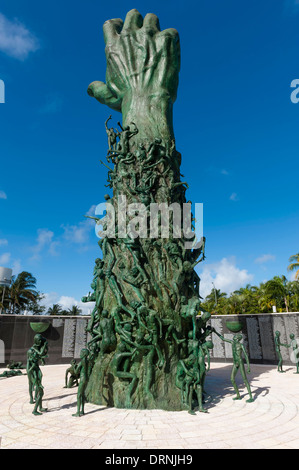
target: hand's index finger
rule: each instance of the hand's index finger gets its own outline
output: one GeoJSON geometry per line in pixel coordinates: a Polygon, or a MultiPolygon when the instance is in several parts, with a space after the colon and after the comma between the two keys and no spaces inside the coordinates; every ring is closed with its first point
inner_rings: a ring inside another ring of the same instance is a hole
{"type": "Polygon", "coordinates": [[[135,31],[140,28],[141,28],[143,24],[143,20],[142,16],[136,9],[132,9],[127,13],[124,24],[123,30],[128,32],[135,31]]]}
{"type": "Polygon", "coordinates": [[[103,26],[104,39],[105,43],[106,44],[114,41],[121,31],[123,26],[123,22],[122,19],[118,18],[116,19],[112,19],[105,22],[103,26]]]}
{"type": "Polygon", "coordinates": [[[152,32],[154,34],[158,32],[160,32],[160,26],[158,17],[155,14],[149,13],[145,16],[143,24],[143,28],[147,30],[148,32],[152,32]]]}

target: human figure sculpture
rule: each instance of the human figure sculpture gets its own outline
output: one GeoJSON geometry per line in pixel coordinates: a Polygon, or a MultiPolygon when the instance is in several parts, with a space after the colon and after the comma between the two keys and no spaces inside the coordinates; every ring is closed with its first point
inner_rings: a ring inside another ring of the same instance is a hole
{"type": "Polygon", "coordinates": [[[193,332],[193,339],[196,339],[197,326],[196,322],[196,318],[200,311],[200,300],[198,297],[194,296],[190,298],[187,305],[185,304],[182,305],[181,310],[182,315],[186,318],[190,317],[192,318],[193,332]]]}
{"type": "Polygon", "coordinates": [[[34,338],[34,343],[32,347],[27,351],[27,368],[26,366],[28,380],[29,384],[29,390],[30,402],[31,404],[35,403],[34,409],[32,413],[35,415],[39,415],[43,412],[47,411],[47,409],[42,407],[42,400],[44,393],[44,388],[42,385],[42,373],[39,366],[39,361],[44,365],[48,350],[48,344],[45,338],[38,334],[34,338]],[[35,391],[35,398],[33,398],[33,394],[35,391]]]}
{"type": "MultiPolygon", "coordinates": [[[[208,336],[213,332],[216,330],[212,327],[207,325],[207,323],[210,319],[211,318],[211,314],[205,310],[201,310],[201,314],[198,318],[196,323],[196,327],[200,341],[203,342],[205,341],[207,336],[208,336]]],[[[201,305],[199,309],[202,309],[201,305]]]]}
{"type": "Polygon", "coordinates": [[[189,261],[184,261],[181,265],[176,271],[174,277],[173,283],[176,291],[177,293],[179,290],[179,286],[183,284],[185,282],[192,286],[192,290],[194,290],[194,294],[199,301],[198,296],[199,286],[198,279],[195,277],[194,268],[200,261],[197,261],[191,264],[189,261]]]}
{"type": "MultiPolygon", "coordinates": [[[[190,388],[193,384],[196,379],[194,375],[195,368],[194,368],[197,361],[196,355],[192,353],[188,357],[183,360],[178,361],[180,366],[179,369],[181,376],[181,397],[184,404],[189,404],[189,411],[193,410],[192,409],[192,403],[190,407],[190,388]]],[[[191,395],[193,398],[193,389],[191,395]]]]}
{"type": "Polygon", "coordinates": [[[291,343],[286,347],[292,348],[291,358],[296,365],[296,372],[294,373],[298,374],[299,372],[299,349],[297,341],[294,334],[292,332],[289,336],[291,340],[291,343]]]}
{"type": "Polygon", "coordinates": [[[144,283],[146,282],[144,278],[137,267],[135,266],[127,273],[121,276],[124,281],[132,286],[132,288],[141,302],[145,302],[145,300],[141,289],[144,283]]]}
{"type": "Polygon", "coordinates": [[[7,371],[6,370],[1,373],[0,376],[0,377],[4,377],[9,378],[7,377],[12,377],[20,375],[24,375],[23,374],[21,370],[12,369],[7,371]]]}
{"type": "Polygon", "coordinates": [[[94,277],[91,286],[94,292],[94,296],[89,298],[85,297],[82,298],[82,302],[95,301],[95,306],[91,314],[91,317],[88,323],[87,327],[87,331],[90,332],[92,331],[95,321],[95,315],[99,308],[101,308],[103,298],[105,291],[105,280],[104,263],[101,258],[97,258],[95,262],[94,277]]]}
{"type": "Polygon", "coordinates": [[[184,360],[180,360],[179,363],[177,373],[177,379],[181,378],[180,380],[182,401],[188,405],[188,414],[196,415],[193,406],[193,397],[195,392],[198,404],[198,410],[205,413],[208,411],[203,406],[203,383],[206,372],[206,368],[204,360],[205,356],[205,350],[202,348],[199,355],[192,353],[184,360]]]}
{"type": "Polygon", "coordinates": [[[192,400],[194,392],[196,392],[199,407],[199,411],[205,412],[203,405],[204,382],[206,375],[210,368],[210,354],[209,350],[213,348],[213,343],[209,341],[202,342],[193,337],[193,331],[191,330],[188,335],[189,338],[187,347],[188,351],[188,358],[180,361],[180,367],[178,367],[177,376],[178,381],[181,380],[181,386],[183,402],[188,403],[189,407],[189,413],[193,415],[192,400]],[[207,367],[205,362],[207,358],[207,367]]]}
{"type": "Polygon", "coordinates": [[[15,361],[11,360],[9,364],[7,364],[7,368],[12,370],[13,369],[24,369],[25,367],[21,361],[15,361]]]}
{"type": "Polygon", "coordinates": [[[122,243],[125,247],[130,253],[133,259],[134,265],[138,270],[140,272],[141,276],[144,281],[148,281],[147,275],[142,265],[144,261],[144,254],[140,243],[138,239],[131,238],[129,234],[127,237],[122,239],[122,243]]]}
{"type": "Polygon", "coordinates": [[[170,241],[165,244],[165,248],[168,256],[171,262],[175,267],[181,271],[183,268],[183,260],[182,262],[183,255],[182,251],[175,242],[171,241],[170,241]]]}
{"type": "Polygon", "coordinates": [[[161,146],[162,141],[160,138],[156,138],[150,145],[147,151],[147,157],[143,163],[143,170],[146,170],[152,168],[157,165],[163,162],[166,157],[165,147],[161,146]]]}
{"type": "Polygon", "coordinates": [[[168,328],[167,329],[165,337],[166,341],[171,345],[172,344],[172,340],[174,340],[177,345],[178,345],[185,342],[185,338],[180,338],[178,337],[179,331],[178,333],[178,328],[173,318],[170,320],[164,320],[163,323],[165,326],[166,324],[168,328]]]}
{"type": "Polygon", "coordinates": [[[77,367],[77,370],[80,375],[78,388],[77,395],[77,412],[73,416],[77,417],[81,417],[84,413],[84,407],[86,399],[85,398],[85,392],[88,381],[88,363],[89,349],[83,348],[80,353],[80,361],[77,367]]]}
{"type": "Polygon", "coordinates": [[[282,367],[283,365],[283,358],[281,352],[281,346],[286,347],[288,347],[288,345],[280,342],[280,332],[276,330],[274,338],[275,348],[276,354],[277,352],[278,360],[277,370],[280,374],[281,373],[285,372],[282,367]]]}
{"type": "Polygon", "coordinates": [[[165,362],[165,360],[159,344],[159,340],[162,336],[162,322],[160,318],[157,313],[153,310],[146,307],[142,305],[138,310],[138,315],[139,324],[143,327],[149,332],[152,343],[158,356],[158,367],[162,368],[165,362]]]}
{"type": "Polygon", "coordinates": [[[116,338],[114,332],[114,321],[112,317],[109,317],[109,313],[105,308],[98,317],[98,325],[93,328],[93,332],[94,336],[88,344],[88,347],[94,343],[100,343],[100,353],[103,354],[114,349],[116,345],[116,338]]]}
{"type": "Polygon", "coordinates": [[[48,343],[46,339],[40,334],[36,334],[34,338],[34,342],[32,348],[33,350],[39,354],[41,363],[43,365],[45,364],[45,360],[48,356],[48,343]]]}
{"type": "Polygon", "coordinates": [[[154,201],[152,193],[152,190],[156,180],[156,175],[151,172],[148,173],[150,174],[144,173],[141,177],[139,183],[131,186],[127,186],[127,189],[131,195],[135,196],[136,194],[139,198],[141,203],[147,208],[148,208],[149,204],[154,201]]]}
{"type": "Polygon", "coordinates": [[[137,331],[135,343],[134,345],[139,352],[144,356],[145,376],[145,380],[144,387],[146,399],[148,403],[152,402],[154,399],[154,397],[151,390],[151,386],[153,382],[154,376],[155,367],[154,360],[156,353],[155,347],[152,343],[150,334],[146,333],[146,330],[141,326],[137,331]]]}
{"type": "Polygon", "coordinates": [[[202,384],[201,386],[202,377],[204,372],[205,371],[201,370],[200,365],[195,362],[195,363],[191,369],[192,373],[192,379],[191,384],[189,381],[188,388],[189,388],[188,393],[188,402],[189,408],[188,413],[191,414],[195,414],[192,401],[193,401],[193,396],[194,392],[196,393],[198,404],[198,410],[205,413],[208,411],[203,407],[203,403],[202,384]]]}
{"type": "Polygon", "coordinates": [[[130,372],[130,362],[133,358],[134,354],[136,353],[136,349],[128,350],[125,343],[121,342],[118,346],[114,355],[111,366],[111,370],[115,376],[123,380],[130,380],[130,383],[128,387],[126,396],[125,403],[126,408],[131,408],[131,396],[134,390],[136,383],[138,379],[135,373],[130,372]]]}
{"type": "MultiPolygon", "coordinates": [[[[147,155],[145,147],[143,143],[139,143],[137,150],[135,154],[136,158],[142,163],[145,161],[147,155]]],[[[142,169],[141,171],[142,165],[140,168],[140,174],[142,173],[142,169]]]]}
{"type": "Polygon", "coordinates": [[[101,248],[103,252],[103,256],[107,259],[107,266],[104,270],[105,277],[108,281],[110,288],[116,299],[119,305],[122,305],[122,299],[123,295],[119,287],[115,276],[112,271],[116,261],[115,255],[112,246],[114,240],[107,237],[103,237],[98,243],[101,248]]]}
{"type": "Polygon", "coordinates": [[[126,320],[123,320],[122,317],[122,307],[120,306],[116,306],[111,312],[111,317],[112,317],[114,321],[115,329],[116,333],[121,334],[122,330],[122,325],[126,323],[126,320]]]}
{"type": "Polygon", "coordinates": [[[204,237],[202,237],[200,241],[194,248],[191,253],[192,259],[193,262],[197,261],[200,255],[201,255],[200,261],[203,261],[205,258],[205,250],[206,238],[204,237]]]}
{"type": "MultiPolygon", "coordinates": [[[[88,378],[90,377],[93,368],[97,357],[99,352],[99,348],[97,343],[94,343],[88,347],[89,352],[88,357],[88,378]]],[[[76,367],[76,371],[78,374],[78,371],[76,367]]]]}
{"type": "Polygon", "coordinates": [[[75,359],[71,360],[71,364],[69,368],[67,368],[65,375],[65,384],[64,388],[71,388],[74,386],[78,386],[79,372],[78,374],[77,367],[77,363],[75,359]],[[67,376],[70,375],[70,377],[67,376]]]}
{"type": "Polygon", "coordinates": [[[206,341],[200,345],[199,352],[199,357],[198,362],[199,360],[200,374],[200,382],[201,389],[200,391],[202,396],[205,392],[204,386],[206,375],[206,374],[210,369],[210,350],[212,350],[214,346],[212,342],[213,341],[206,341]],[[207,360],[207,366],[205,361],[205,360],[207,360]]]}
{"type": "Polygon", "coordinates": [[[117,134],[113,128],[108,128],[107,124],[108,122],[112,117],[111,114],[108,119],[105,122],[105,127],[108,138],[108,154],[111,153],[116,150],[117,134]]]}
{"type": "MultiPolygon", "coordinates": [[[[144,389],[146,398],[148,402],[152,401],[154,399],[153,395],[151,391],[151,386],[153,381],[154,373],[154,358],[156,353],[156,349],[152,341],[152,336],[143,325],[139,325],[139,327],[136,334],[136,338],[133,338],[132,331],[132,323],[125,323],[123,327],[119,333],[121,342],[124,346],[122,351],[134,352],[135,355],[137,352],[137,350],[144,356],[145,368],[145,376],[144,389]]],[[[131,304],[134,304],[136,309],[138,305],[137,311],[142,310],[142,305],[136,301],[131,304]]],[[[134,384],[135,387],[136,380],[134,384]]]]}
{"type": "Polygon", "coordinates": [[[247,379],[246,374],[245,368],[243,360],[243,354],[247,364],[247,372],[250,373],[250,366],[249,359],[243,344],[241,342],[242,338],[242,334],[239,333],[234,335],[232,340],[225,338],[217,332],[215,332],[222,340],[231,344],[232,346],[233,362],[233,366],[231,374],[231,381],[237,396],[232,399],[236,400],[240,400],[241,398],[235,379],[237,373],[240,368],[241,374],[249,395],[249,399],[245,401],[249,403],[254,401],[252,395],[250,385],[247,379]]]}
{"type": "Polygon", "coordinates": [[[121,128],[122,132],[118,134],[119,136],[119,141],[116,149],[117,153],[121,154],[122,155],[126,155],[128,154],[130,149],[129,144],[129,142],[130,138],[138,133],[138,130],[135,123],[131,121],[131,123],[134,127],[135,128],[131,130],[129,125],[123,128],[119,122],[118,123],[119,127],[121,128]]]}

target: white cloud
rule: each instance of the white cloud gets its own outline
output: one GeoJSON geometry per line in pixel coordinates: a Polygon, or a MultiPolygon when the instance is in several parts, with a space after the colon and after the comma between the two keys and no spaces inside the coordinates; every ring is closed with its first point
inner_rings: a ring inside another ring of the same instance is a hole
{"type": "Polygon", "coordinates": [[[8,240],[4,239],[0,239],[0,246],[3,246],[8,244],[8,240]]]}
{"type": "Polygon", "coordinates": [[[3,253],[0,257],[0,265],[4,266],[9,267],[12,269],[14,277],[15,276],[17,276],[21,271],[21,263],[19,259],[12,259],[11,257],[11,253],[7,252],[5,253],[3,253]]]}
{"type": "Polygon", "coordinates": [[[50,243],[48,251],[51,256],[58,256],[59,254],[58,250],[57,252],[57,247],[58,247],[62,244],[58,241],[51,241],[51,243],[50,243]]]}
{"type": "Polygon", "coordinates": [[[95,303],[93,302],[83,303],[81,300],[79,301],[73,297],[69,296],[60,296],[54,292],[44,294],[44,299],[42,299],[41,304],[44,305],[47,309],[55,304],[59,304],[63,309],[68,310],[74,305],[78,306],[82,311],[82,315],[90,315],[94,307],[95,303]]]}
{"type": "Polygon", "coordinates": [[[239,199],[237,193],[233,192],[230,197],[229,199],[233,201],[238,201],[239,199]]]}
{"type": "Polygon", "coordinates": [[[0,12],[0,51],[1,51],[10,56],[19,60],[25,60],[28,56],[30,52],[35,52],[39,48],[39,44],[37,38],[20,22],[16,18],[12,21],[8,19],[2,14],[0,12]]]}
{"type": "Polygon", "coordinates": [[[211,291],[214,283],[216,289],[218,289],[229,294],[253,280],[253,275],[248,273],[247,269],[241,269],[236,266],[236,261],[234,257],[230,258],[231,259],[224,258],[220,261],[216,263],[206,264],[199,275],[201,279],[200,288],[200,294],[204,299],[211,291]]]}
{"type": "Polygon", "coordinates": [[[15,259],[17,260],[14,260],[11,266],[11,267],[13,271],[13,275],[17,276],[21,271],[22,270],[21,261],[19,259],[15,259]]]}
{"type": "Polygon", "coordinates": [[[270,261],[274,261],[276,259],[275,255],[269,254],[265,254],[255,259],[255,263],[259,264],[263,264],[268,262],[270,261]]]}
{"type": "MultiPolygon", "coordinates": [[[[62,225],[64,232],[63,237],[69,242],[77,244],[84,244],[88,242],[91,230],[95,228],[95,223],[93,219],[86,218],[80,222],[76,225],[62,225]]],[[[96,206],[94,204],[88,211],[86,215],[94,215],[96,206]]]]}
{"type": "Polygon", "coordinates": [[[0,265],[5,265],[9,263],[11,258],[11,253],[7,252],[5,253],[3,253],[0,257],[0,265]]]}
{"type": "Polygon", "coordinates": [[[294,281],[297,280],[296,277],[296,272],[298,271],[293,271],[292,273],[291,271],[290,277],[290,281],[294,281]]]}
{"type": "Polygon", "coordinates": [[[33,253],[32,257],[30,259],[31,261],[38,260],[40,257],[42,251],[46,248],[51,252],[51,247],[55,242],[52,241],[54,236],[53,232],[47,229],[39,229],[38,231],[37,244],[33,247],[31,249],[33,253]]]}
{"type": "MultiPolygon", "coordinates": [[[[93,219],[85,219],[76,225],[61,225],[64,231],[62,235],[57,237],[54,236],[54,232],[48,229],[38,229],[38,234],[35,245],[31,247],[32,256],[30,257],[30,261],[38,261],[41,257],[42,253],[47,253],[54,257],[59,255],[57,248],[67,244],[65,242],[79,245],[79,251],[88,249],[88,243],[90,234],[96,225],[93,219]]],[[[88,215],[94,214],[96,206],[92,205],[87,214],[88,215]]]]}
{"type": "Polygon", "coordinates": [[[86,222],[81,222],[77,225],[65,225],[67,226],[61,225],[64,230],[64,238],[68,241],[77,244],[83,244],[87,242],[88,240],[90,230],[86,222]]]}
{"type": "Polygon", "coordinates": [[[7,196],[5,192],[1,190],[0,191],[0,199],[7,199],[7,196]]]}

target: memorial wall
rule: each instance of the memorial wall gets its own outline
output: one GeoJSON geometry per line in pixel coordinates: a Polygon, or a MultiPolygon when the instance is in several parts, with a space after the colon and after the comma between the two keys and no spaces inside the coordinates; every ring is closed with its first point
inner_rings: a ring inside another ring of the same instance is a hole
{"type": "MultiPolygon", "coordinates": [[[[81,349],[85,347],[89,339],[86,330],[87,323],[90,317],[86,316],[71,317],[69,316],[44,316],[0,315],[0,338],[4,344],[4,349],[5,365],[11,360],[18,361],[22,361],[25,366],[27,359],[27,350],[32,346],[34,337],[39,332],[47,339],[49,346],[48,358],[46,360],[46,364],[58,364],[69,363],[72,358],[79,359],[81,349]]],[[[0,361],[0,366],[5,366],[0,361]]]]}
{"type": "MultiPolygon", "coordinates": [[[[11,315],[0,315],[0,356],[0,367],[5,367],[10,360],[21,361],[26,364],[26,352],[32,346],[34,337],[39,331],[49,342],[49,355],[45,364],[69,364],[71,359],[79,359],[81,349],[85,347],[89,339],[86,328],[90,316],[67,317],[63,316],[33,316],[11,315]]],[[[238,321],[242,323],[243,342],[247,351],[251,363],[270,364],[277,364],[277,359],[275,351],[274,338],[275,331],[281,331],[281,343],[290,343],[289,336],[292,332],[299,341],[299,313],[278,313],[272,314],[213,316],[210,321],[211,326],[227,339],[232,339],[233,333],[229,331],[226,325],[226,321],[238,321]]],[[[212,339],[214,347],[211,353],[211,361],[232,362],[231,347],[229,343],[224,342],[213,332],[212,339]]],[[[282,347],[281,352],[285,364],[293,364],[291,360],[291,349],[282,347]]]]}

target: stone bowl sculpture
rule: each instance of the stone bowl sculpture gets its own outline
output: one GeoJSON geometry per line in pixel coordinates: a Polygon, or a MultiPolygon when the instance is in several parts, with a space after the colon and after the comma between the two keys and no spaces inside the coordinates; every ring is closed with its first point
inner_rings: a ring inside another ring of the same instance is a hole
{"type": "Polygon", "coordinates": [[[41,333],[45,332],[48,328],[49,327],[49,323],[43,322],[30,322],[30,326],[33,331],[37,333],[41,333]]]}
{"type": "Polygon", "coordinates": [[[237,321],[226,321],[226,326],[230,332],[237,333],[241,331],[243,327],[243,324],[241,322],[237,321]]]}

